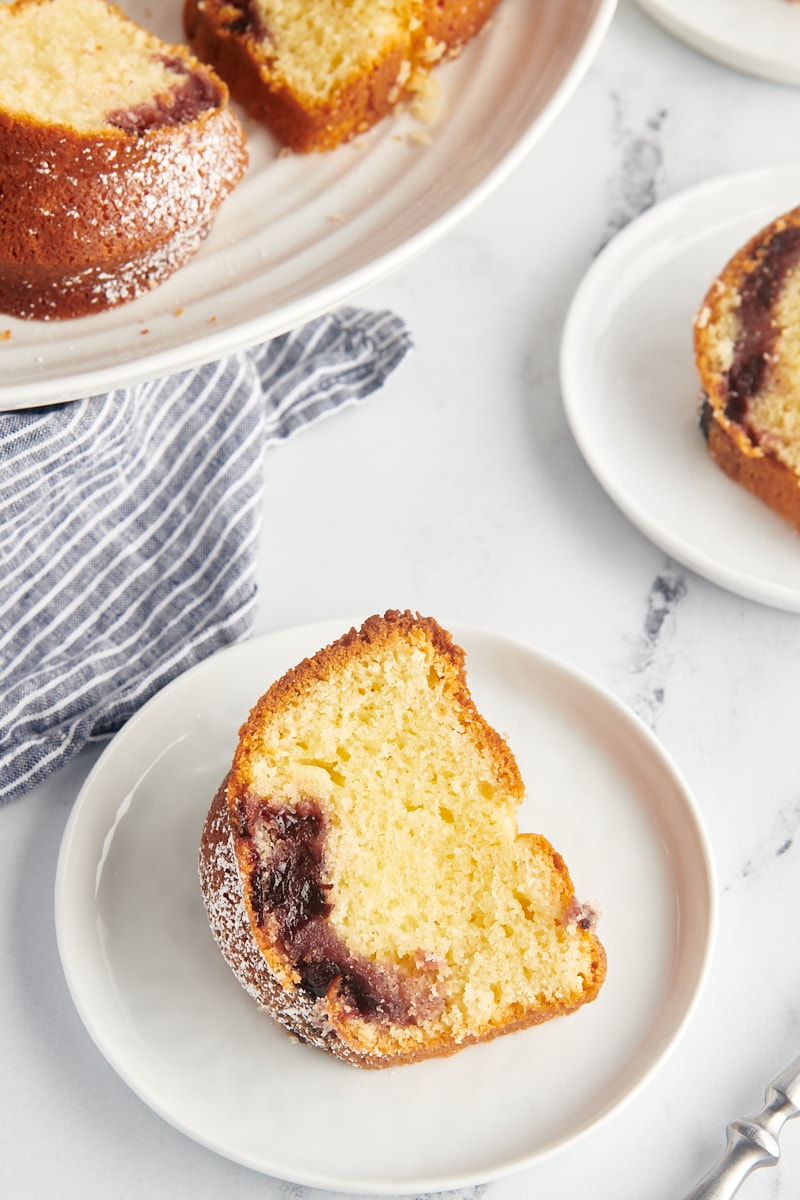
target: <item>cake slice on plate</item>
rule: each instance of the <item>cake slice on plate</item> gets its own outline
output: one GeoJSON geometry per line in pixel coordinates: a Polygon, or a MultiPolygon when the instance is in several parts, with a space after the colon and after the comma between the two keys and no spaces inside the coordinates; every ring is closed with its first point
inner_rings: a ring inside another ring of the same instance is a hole
{"type": "Polygon", "coordinates": [[[712,283],[694,321],[695,358],[703,390],[701,425],[713,459],[728,476],[749,490],[800,531],[800,207],[773,220],[739,249],[712,283]]]}
{"type": "Polygon", "coordinates": [[[515,812],[525,789],[509,746],[478,712],[467,688],[463,652],[434,620],[394,611],[372,617],[283,676],[259,700],[242,728],[231,768],[210,809],[202,838],[200,877],[211,928],[230,967],[259,1004],[295,1036],[359,1067],[385,1067],[436,1056],[572,1012],[596,997],[604,979],[606,962],[590,910],[578,904],[565,862],[543,836],[518,833],[515,812]]]}

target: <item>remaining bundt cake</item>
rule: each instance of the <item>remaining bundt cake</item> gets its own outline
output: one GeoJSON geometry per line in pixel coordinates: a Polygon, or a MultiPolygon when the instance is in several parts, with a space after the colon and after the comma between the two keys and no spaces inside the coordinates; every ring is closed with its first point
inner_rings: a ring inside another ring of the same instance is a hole
{"type": "Polygon", "coordinates": [[[244,105],[256,120],[265,124],[281,142],[295,151],[328,150],[364,131],[388,114],[400,101],[424,89],[431,68],[442,59],[455,56],[484,24],[499,0],[333,0],[200,0],[184,0],[184,24],[190,42],[197,55],[214,65],[230,87],[233,97],[244,105]]]}
{"type": "Polygon", "coordinates": [[[365,623],[284,675],[259,700],[242,729],[232,766],[208,813],[199,857],[202,891],[214,936],[237,977],[263,1007],[293,1034],[356,1066],[383,1067],[435,1056],[573,1011],[596,997],[605,977],[605,957],[590,910],[577,904],[567,866],[543,836],[518,833],[514,811],[524,791],[510,748],[479,714],[467,689],[463,653],[433,620],[390,611],[365,623]]]}
{"type": "Polygon", "coordinates": [[[725,473],[752,492],[800,531],[800,207],[778,218],[757,234],[732,258],[712,284],[694,321],[695,357],[704,392],[701,423],[711,455],[725,473]]]}
{"type": "Polygon", "coordinates": [[[117,305],[160,283],[194,253],[209,230],[220,203],[244,174],[247,156],[244,132],[227,104],[227,87],[183,47],[169,45],[137,26],[103,0],[17,0],[0,6],[0,311],[28,318],[73,317],[117,305]]]}

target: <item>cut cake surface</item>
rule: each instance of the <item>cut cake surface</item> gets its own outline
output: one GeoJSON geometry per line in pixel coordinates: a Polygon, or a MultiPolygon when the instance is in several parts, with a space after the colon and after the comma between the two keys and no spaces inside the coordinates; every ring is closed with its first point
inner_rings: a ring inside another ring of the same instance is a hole
{"type": "Polygon", "coordinates": [[[566,864],[543,836],[518,833],[515,812],[524,790],[511,749],[477,712],[466,685],[463,653],[435,620],[391,611],[370,619],[289,672],[263,695],[244,724],[229,774],[211,806],[203,837],[199,869],[211,928],[227,960],[244,986],[290,1033],[358,1066],[381,1067],[454,1052],[464,1046],[574,1011],[596,997],[605,976],[605,958],[590,911],[577,904],[566,864]]]}

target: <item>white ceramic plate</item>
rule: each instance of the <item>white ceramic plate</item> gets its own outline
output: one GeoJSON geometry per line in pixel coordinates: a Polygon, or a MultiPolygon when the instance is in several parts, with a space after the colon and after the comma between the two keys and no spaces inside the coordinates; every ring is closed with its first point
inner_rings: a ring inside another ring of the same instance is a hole
{"type": "Polygon", "coordinates": [[[365,1073],[291,1040],[256,1008],[223,962],[207,927],[195,866],[204,816],[232,755],[238,726],[262,690],[290,666],[350,627],[341,620],[282,632],[228,649],[188,672],[154,698],[113,740],[86,782],[65,831],[56,884],[57,934],[63,965],[76,1006],[101,1052],[147,1104],[192,1138],[241,1164],[296,1183],[360,1193],[426,1192],[474,1184],[533,1163],[584,1133],[629,1100],[667,1055],[691,1012],[707,968],[715,924],[715,886],[705,836],[687,789],[653,737],[625,708],[581,677],[524,645],[476,630],[453,628],[465,650],[473,695],[489,720],[508,735],[532,794],[521,810],[521,827],[546,833],[567,859],[581,899],[600,905],[599,931],[608,954],[608,979],[597,1001],[573,1016],[434,1062],[365,1073]]]}
{"type": "MultiPolygon", "coordinates": [[[[277,157],[278,147],[266,132],[248,123],[252,162],[245,180],[224,203],[211,234],[197,256],[156,291],[114,311],[65,322],[28,322],[0,316],[0,411],[89,395],[188,368],[276,335],[336,305],[396,269],[452,227],[501,182],[544,131],[582,78],[611,20],[617,0],[503,0],[489,27],[458,60],[437,71],[443,95],[439,118],[430,129],[405,116],[386,121],[358,142],[326,155],[277,157]],[[430,145],[413,138],[419,132],[430,134],[430,145]]],[[[181,40],[181,0],[154,6],[141,0],[122,0],[127,13],[170,41],[181,40]]]]}
{"type": "Polygon", "coordinates": [[[561,353],[562,395],[573,434],[599,482],[636,526],[670,555],[716,583],[746,597],[790,611],[800,611],[800,540],[790,526],[752,495],[726,477],[710,458],[698,425],[701,391],[693,360],[692,321],[712,281],[735,251],[765,224],[800,202],[800,166],[783,166],[712,181],[674,197],[645,213],[614,239],[599,256],[576,291],[564,329],[561,353]]]}
{"type": "Polygon", "coordinates": [[[639,0],[640,7],[670,32],[697,50],[729,66],[761,77],[791,84],[800,84],[800,5],[783,0],[639,0]]]}

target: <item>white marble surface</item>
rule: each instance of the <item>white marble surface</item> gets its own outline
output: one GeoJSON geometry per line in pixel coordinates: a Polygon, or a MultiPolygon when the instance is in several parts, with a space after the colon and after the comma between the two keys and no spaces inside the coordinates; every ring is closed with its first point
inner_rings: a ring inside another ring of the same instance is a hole
{"type": "MultiPolygon", "coordinates": [[[[424,256],[360,297],[365,306],[393,308],[409,322],[416,347],[379,395],[271,452],[267,461],[258,633],[312,620],[406,606],[517,636],[563,658],[606,686],[645,720],[678,763],[705,817],[719,873],[720,930],[710,978],[692,1022],[665,1066],[628,1108],[577,1144],[529,1170],[472,1191],[505,1200],[534,1196],[602,1200],[678,1200],[722,1151],[726,1121],[759,1110],[767,1082],[800,1051],[800,780],[795,759],[796,701],[800,700],[800,618],[731,595],[665,558],[611,503],[586,467],[569,432],[560,402],[557,366],[559,335],[572,292],[601,246],[644,208],[695,183],[739,169],[796,160],[800,90],[738,74],[691,51],[659,28],[629,0],[622,0],[605,44],[574,97],[530,156],[483,206],[424,256]]],[[[73,801],[96,755],[88,752],[34,793],[0,811],[0,1196],[67,1200],[302,1197],[303,1189],[272,1180],[217,1157],[174,1130],[139,1101],[95,1050],[69,999],[59,964],[53,923],[53,883],[60,838],[73,801]]],[[[781,1165],[752,1175],[740,1194],[754,1200],[800,1194],[800,1120],[785,1127],[781,1165]]]]}

